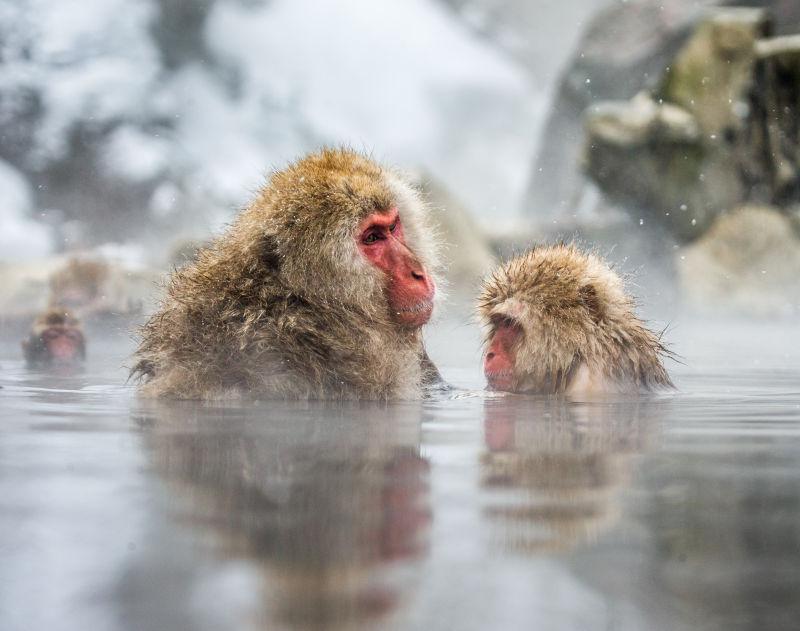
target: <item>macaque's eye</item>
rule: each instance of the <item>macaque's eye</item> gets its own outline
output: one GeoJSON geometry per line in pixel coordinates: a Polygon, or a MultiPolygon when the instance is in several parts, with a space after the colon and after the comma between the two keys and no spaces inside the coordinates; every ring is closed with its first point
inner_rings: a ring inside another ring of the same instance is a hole
{"type": "Polygon", "coordinates": [[[362,239],[363,243],[369,245],[375,243],[383,237],[376,231],[371,231],[366,234],[362,239]]]}
{"type": "Polygon", "coordinates": [[[516,322],[513,319],[505,317],[500,317],[495,320],[495,326],[497,330],[508,329],[517,326],[516,322]]]}
{"type": "Polygon", "coordinates": [[[389,230],[392,233],[394,233],[396,229],[397,225],[397,224],[396,220],[394,223],[390,225],[389,230]]]}

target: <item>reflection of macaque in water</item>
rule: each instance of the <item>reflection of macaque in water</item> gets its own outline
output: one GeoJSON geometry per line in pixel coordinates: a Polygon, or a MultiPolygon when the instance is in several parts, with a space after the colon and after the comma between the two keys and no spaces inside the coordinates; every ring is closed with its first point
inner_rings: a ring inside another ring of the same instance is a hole
{"type": "Polygon", "coordinates": [[[577,404],[552,399],[488,400],[485,409],[485,451],[482,461],[482,485],[490,490],[512,492],[496,494],[484,513],[498,526],[502,545],[531,552],[569,549],[585,541],[593,539],[612,525],[617,516],[617,495],[629,482],[632,456],[643,450],[653,419],[654,408],[644,401],[597,402],[577,404]]]}
{"type": "Polygon", "coordinates": [[[80,323],[70,312],[62,308],[52,308],[37,317],[33,324],[30,334],[22,343],[23,353],[28,364],[32,366],[61,365],[70,365],[79,363],[85,359],[86,351],[86,342],[80,323]]]}
{"type": "Polygon", "coordinates": [[[536,248],[500,267],[484,285],[479,304],[480,315],[488,330],[484,370],[491,389],[515,392],[582,394],[648,390],[673,386],[660,360],[667,352],[660,342],[660,337],[646,328],[634,312],[634,302],[625,292],[621,279],[597,255],[581,252],[575,245],[561,245],[536,248]]]}
{"type": "Polygon", "coordinates": [[[263,628],[333,629],[381,619],[395,608],[406,587],[388,570],[406,566],[425,551],[424,537],[429,521],[427,463],[419,454],[419,418],[398,418],[395,413],[375,408],[313,409],[311,415],[291,406],[282,411],[271,406],[269,411],[258,409],[239,417],[203,420],[202,411],[188,411],[196,416],[189,428],[177,409],[151,408],[154,425],[146,434],[157,470],[177,491],[192,522],[211,534],[226,553],[244,556],[262,568],[266,592],[263,628]],[[174,425],[168,417],[177,411],[174,425]]]}
{"type": "Polygon", "coordinates": [[[142,392],[153,397],[218,399],[250,393],[258,397],[297,399],[419,399],[423,385],[439,378],[423,347],[421,328],[432,315],[435,283],[431,273],[435,258],[433,233],[428,224],[426,208],[412,187],[396,173],[354,152],[345,149],[316,152],[275,173],[249,206],[235,219],[228,231],[199,253],[197,260],[173,272],[162,306],[143,328],[133,373],[144,381],[142,392]]]}

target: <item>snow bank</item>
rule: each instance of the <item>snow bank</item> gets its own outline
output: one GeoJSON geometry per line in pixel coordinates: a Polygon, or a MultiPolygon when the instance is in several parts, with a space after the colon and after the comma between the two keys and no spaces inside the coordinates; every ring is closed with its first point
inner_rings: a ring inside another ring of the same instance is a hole
{"type": "MultiPolygon", "coordinates": [[[[27,178],[35,212],[54,207],[70,226],[78,225],[90,234],[77,234],[75,241],[88,245],[129,237],[135,232],[197,236],[226,222],[250,196],[269,170],[323,144],[345,144],[371,152],[380,160],[432,172],[462,199],[468,208],[492,220],[514,214],[527,177],[542,95],[508,59],[478,39],[433,0],[273,0],[263,3],[217,0],[206,18],[202,50],[167,68],[152,27],[161,17],[157,0],[20,0],[0,5],[0,123],[6,144],[0,154],[27,178]]],[[[180,28],[172,35],[178,43],[185,34],[180,28]]]]}
{"type": "MultiPolygon", "coordinates": [[[[470,208],[512,214],[525,184],[535,128],[544,100],[529,87],[523,74],[509,60],[470,35],[457,21],[430,0],[351,0],[335,2],[308,0],[278,0],[258,6],[234,3],[218,3],[209,22],[208,39],[210,47],[240,70],[242,83],[239,111],[247,122],[241,127],[262,134],[261,147],[272,149],[264,128],[270,112],[283,111],[291,118],[301,121],[306,135],[325,143],[342,143],[375,152],[376,157],[411,167],[426,166],[466,199],[470,208]]],[[[292,157],[297,143],[280,143],[269,157],[278,163],[292,157]]]]}

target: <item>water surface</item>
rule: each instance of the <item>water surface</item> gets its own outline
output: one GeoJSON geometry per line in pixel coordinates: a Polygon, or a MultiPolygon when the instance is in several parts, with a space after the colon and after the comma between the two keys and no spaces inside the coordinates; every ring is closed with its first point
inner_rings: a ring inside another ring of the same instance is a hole
{"type": "Polygon", "coordinates": [[[668,395],[571,401],[534,397],[494,397],[482,392],[478,346],[469,327],[444,323],[432,338],[431,353],[460,391],[422,402],[389,405],[264,402],[211,407],[188,403],[162,404],[137,400],[121,366],[129,349],[118,344],[93,344],[87,367],[74,373],[26,370],[13,347],[6,347],[0,359],[0,622],[2,630],[357,629],[796,629],[800,613],[800,329],[791,325],[699,325],[670,333],[685,364],[670,365],[680,392],[668,395]]]}

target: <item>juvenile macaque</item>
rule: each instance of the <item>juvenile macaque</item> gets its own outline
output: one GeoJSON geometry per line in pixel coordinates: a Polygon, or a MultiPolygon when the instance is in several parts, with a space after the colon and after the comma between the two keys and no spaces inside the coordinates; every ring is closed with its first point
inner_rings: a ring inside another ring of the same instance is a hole
{"type": "Polygon", "coordinates": [[[347,149],[327,149],[306,157],[275,174],[224,234],[198,253],[197,260],[172,273],[162,305],[143,328],[133,373],[144,381],[144,395],[179,398],[217,398],[246,393],[271,398],[395,399],[420,397],[422,385],[439,377],[424,350],[420,328],[431,318],[436,284],[431,272],[435,262],[433,236],[427,224],[426,210],[414,189],[395,172],[347,149]]]}
{"type": "Polygon", "coordinates": [[[633,301],[625,292],[621,279],[596,255],[580,251],[575,245],[561,245],[536,248],[502,266],[484,284],[479,303],[479,313],[488,330],[487,346],[484,358],[484,370],[490,389],[514,392],[579,394],[632,392],[673,386],[661,360],[668,353],[658,335],[649,330],[635,314],[633,301]]]}
{"type": "Polygon", "coordinates": [[[52,308],[37,317],[33,324],[31,331],[27,339],[23,340],[22,347],[26,361],[31,366],[62,365],[75,364],[84,360],[86,353],[86,341],[79,322],[70,312],[60,308],[52,308]]]}

